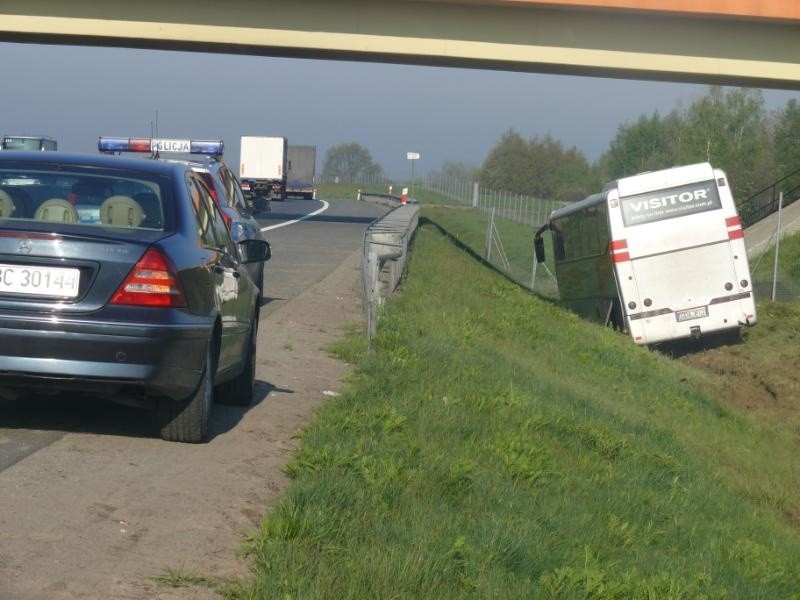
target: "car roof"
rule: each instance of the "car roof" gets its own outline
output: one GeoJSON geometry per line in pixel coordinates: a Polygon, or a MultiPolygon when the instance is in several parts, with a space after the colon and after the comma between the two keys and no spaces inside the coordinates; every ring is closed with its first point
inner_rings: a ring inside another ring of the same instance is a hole
{"type": "Polygon", "coordinates": [[[81,166],[103,168],[127,171],[135,171],[157,175],[174,176],[186,170],[186,165],[155,160],[144,160],[140,157],[133,157],[103,154],[89,154],[69,153],[57,151],[40,152],[26,151],[11,151],[5,150],[0,152],[0,165],[12,162],[22,162],[30,164],[81,166]]]}
{"type": "Polygon", "coordinates": [[[208,171],[210,166],[208,163],[201,161],[185,158],[170,158],[161,157],[154,159],[164,162],[180,164],[189,166],[193,169],[202,169],[208,171]]]}
{"type": "Polygon", "coordinates": [[[161,156],[156,159],[165,162],[170,162],[187,165],[195,171],[207,173],[217,173],[222,167],[226,166],[223,160],[220,158],[205,157],[201,155],[192,155],[183,158],[175,157],[167,157],[161,156]]]}

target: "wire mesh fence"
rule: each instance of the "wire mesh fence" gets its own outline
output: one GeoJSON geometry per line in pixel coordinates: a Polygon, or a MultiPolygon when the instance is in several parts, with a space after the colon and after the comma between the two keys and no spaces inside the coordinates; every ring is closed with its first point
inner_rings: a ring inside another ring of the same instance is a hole
{"type": "Polygon", "coordinates": [[[410,197],[425,205],[460,207],[466,209],[462,220],[470,222],[459,238],[477,253],[513,280],[548,297],[556,297],[557,291],[551,270],[544,266],[537,268],[534,263],[533,246],[533,236],[537,228],[547,221],[552,211],[565,205],[565,203],[501,190],[484,189],[479,183],[446,176],[441,173],[433,173],[415,179],[412,185],[408,178],[388,176],[384,174],[354,178],[339,177],[322,179],[322,183],[332,183],[355,186],[364,194],[376,193],[400,195],[405,187],[410,197]]]}
{"type": "Polygon", "coordinates": [[[484,189],[478,182],[463,180],[438,173],[432,173],[422,177],[416,178],[413,183],[406,178],[396,178],[383,174],[378,174],[356,178],[338,177],[323,178],[322,182],[364,186],[365,190],[401,194],[404,187],[408,190],[409,196],[424,204],[453,205],[474,208],[487,214],[494,209],[497,218],[508,220],[534,227],[546,222],[551,212],[565,204],[557,200],[543,199],[501,190],[484,189]]]}
{"type": "MultiPolygon", "coordinates": [[[[800,301],[800,230],[800,223],[796,220],[790,220],[782,221],[777,218],[774,230],[760,251],[751,253],[750,257],[751,271],[754,292],[757,299],[784,302],[800,301]]],[[[795,207],[793,212],[798,213],[795,207]]]]}
{"type": "MultiPolygon", "coordinates": [[[[415,179],[412,186],[408,177],[390,177],[383,174],[349,180],[342,178],[324,180],[330,183],[357,184],[361,187],[385,193],[401,194],[403,188],[408,188],[409,196],[426,205],[457,206],[473,210],[467,212],[473,215],[475,233],[468,245],[498,269],[516,281],[544,296],[558,298],[558,291],[553,264],[534,265],[532,237],[540,225],[546,223],[552,211],[565,205],[564,202],[537,198],[505,191],[484,189],[478,183],[445,176],[439,172],[415,179]]],[[[781,239],[777,264],[775,258],[777,227],[762,216],[775,210],[775,189],[770,188],[751,198],[746,206],[740,206],[742,219],[746,224],[772,227],[769,240],[758,252],[750,255],[751,275],[756,298],[760,301],[800,301],[800,217],[791,217],[785,220],[781,228],[781,239]]],[[[800,188],[795,189],[794,180],[800,173],[793,173],[782,183],[791,184],[790,194],[784,198],[784,209],[800,195],[800,188]]],[[[800,213],[800,201],[790,208],[800,213]]],[[[746,238],[751,234],[748,227],[746,238]]]]}

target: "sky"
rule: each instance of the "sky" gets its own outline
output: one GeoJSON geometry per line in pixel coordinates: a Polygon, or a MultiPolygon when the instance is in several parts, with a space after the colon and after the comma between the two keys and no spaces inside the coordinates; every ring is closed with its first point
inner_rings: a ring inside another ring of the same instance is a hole
{"type": "MultiPolygon", "coordinates": [[[[703,85],[447,68],[131,49],[0,43],[3,87],[0,96],[0,134],[45,134],[57,138],[60,151],[96,152],[97,136],[149,137],[157,121],[159,137],[225,140],[225,162],[238,166],[240,135],[286,136],[290,144],[317,145],[319,167],[328,147],[354,141],[367,148],[388,174],[400,178],[408,174],[407,151],[420,152],[416,173],[439,169],[446,160],[479,166],[504,132],[512,128],[526,138],[549,134],[568,147],[577,146],[592,162],[600,156],[621,125],[657,111],[663,115],[704,95],[708,87],[703,85]]],[[[781,109],[790,98],[800,98],[797,91],[763,90],[767,109],[781,109]]]]}

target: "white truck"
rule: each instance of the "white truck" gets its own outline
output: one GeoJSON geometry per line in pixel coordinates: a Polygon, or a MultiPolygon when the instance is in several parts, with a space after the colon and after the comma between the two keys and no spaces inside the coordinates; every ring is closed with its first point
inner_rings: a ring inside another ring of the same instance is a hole
{"type": "Polygon", "coordinates": [[[316,146],[300,145],[288,145],[288,163],[287,196],[298,196],[308,199],[313,199],[315,195],[316,146]]]}
{"type": "MultiPolygon", "coordinates": [[[[283,137],[253,136],[241,136],[240,163],[240,178],[243,191],[252,198],[266,198],[280,200],[285,200],[286,196],[288,154],[287,149],[287,138],[283,137]]],[[[259,202],[253,202],[257,208],[259,202]]]]}

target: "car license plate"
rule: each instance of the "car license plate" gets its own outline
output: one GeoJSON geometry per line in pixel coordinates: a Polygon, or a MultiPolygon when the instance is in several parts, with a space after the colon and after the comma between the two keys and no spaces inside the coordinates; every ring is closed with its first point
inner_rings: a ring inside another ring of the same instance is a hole
{"type": "Polygon", "coordinates": [[[704,307],[694,308],[676,312],[676,318],[678,322],[682,322],[690,320],[708,317],[708,309],[705,305],[704,307]]]}
{"type": "Polygon", "coordinates": [[[46,296],[54,296],[72,298],[78,296],[80,275],[79,269],[54,267],[40,267],[16,265],[0,264],[0,294],[20,294],[46,296]]]}

